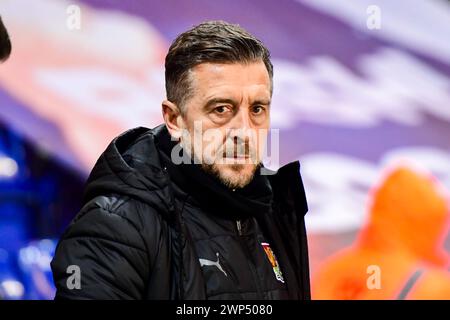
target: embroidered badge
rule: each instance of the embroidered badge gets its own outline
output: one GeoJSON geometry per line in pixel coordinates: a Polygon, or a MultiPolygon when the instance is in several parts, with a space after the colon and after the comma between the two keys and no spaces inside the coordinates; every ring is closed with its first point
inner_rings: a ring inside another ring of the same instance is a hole
{"type": "Polygon", "coordinates": [[[284,279],[282,273],[275,255],[270,246],[269,243],[262,242],[261,244],[272,266],[273,270],[275,274],[276,279],[281,282],[284,283],[284,279]]]}

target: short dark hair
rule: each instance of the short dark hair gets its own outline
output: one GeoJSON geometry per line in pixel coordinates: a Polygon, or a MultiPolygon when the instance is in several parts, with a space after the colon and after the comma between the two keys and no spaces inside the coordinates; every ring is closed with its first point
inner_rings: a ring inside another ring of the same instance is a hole
{"type": "Polygon", "coordinates": [[[9,56],[11,52],[11,44],[9,36],[5,26],[4,25],[0,16],[0,62],[6,60],[9,56]]]}
{"type": "Polygon", "coordinates": [[[254,62],[260,60],[264,62],[270,78],[272,92],[273,66],[270,60],[270,52],[261,41],[239,26],[222,21],[208,21],[202,23],[179,35],[172,43],[165,59],[165,82],[167,99],[176,104],[183,112],[183,106],[192,95],[193,90],[189,76],[189,71],[194,67],[202,63],[245,63],[254,62]]]}

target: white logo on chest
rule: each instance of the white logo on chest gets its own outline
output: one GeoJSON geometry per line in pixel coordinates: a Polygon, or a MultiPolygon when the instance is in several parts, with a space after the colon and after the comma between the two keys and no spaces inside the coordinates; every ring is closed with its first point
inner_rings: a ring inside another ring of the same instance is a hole
{"type": "Polygon", "coordinates": [[[220,271],[224,273],[225,276],[227,276],[227,274],[223,269],[220,264],[219,259],[219,254],[217,251],[216,255],[217,257],[217,261],[215,261],[204,259],[199,259],[199,260],[201,267],[206,266],[213,266],[217,267],[220,271]]]}

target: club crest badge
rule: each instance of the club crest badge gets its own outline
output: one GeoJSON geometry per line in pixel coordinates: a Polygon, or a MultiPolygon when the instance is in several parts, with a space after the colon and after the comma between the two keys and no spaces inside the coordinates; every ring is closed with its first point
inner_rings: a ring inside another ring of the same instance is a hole
{"type": "Polygon", "coordinates": [[[284,283],[284,279],[279,265],[275,255],[270,246],[269,243],[263,242],[261,244],[272,266],[276,279],[281,282],[284,283]]]}

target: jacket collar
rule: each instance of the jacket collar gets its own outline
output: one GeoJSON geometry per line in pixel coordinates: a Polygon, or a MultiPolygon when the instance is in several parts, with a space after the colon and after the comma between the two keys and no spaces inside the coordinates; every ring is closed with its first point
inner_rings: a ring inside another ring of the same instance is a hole
{"type": "Polygon", "coordinates": [[[182,151],[177,142],[171,140],[170,135],[165,127],[157,132],[155,139],[159,151],[161,162],[167,167],[171,180],[183,190],[189,193],[195,202],[206,209],[207,211],[225,218],[234,220],[266,214],[271,210],[272,202],[272,189],[269,180],[266,176],[261,174],[261,168],[258,168],[254,177],[248,185],[242,188],[232,190],[226,186],[216,177],[206,172],[202,169],[200,164],[186,163],[182,163],[177,165],[172,162],[170,156],[173,148],[179,148],[180,153],[182,151]]]}

